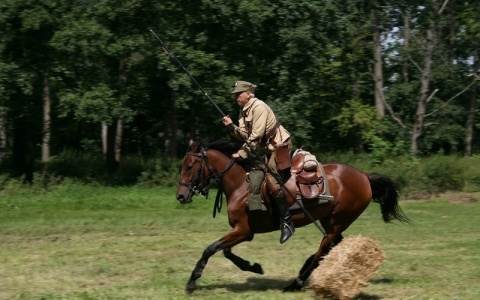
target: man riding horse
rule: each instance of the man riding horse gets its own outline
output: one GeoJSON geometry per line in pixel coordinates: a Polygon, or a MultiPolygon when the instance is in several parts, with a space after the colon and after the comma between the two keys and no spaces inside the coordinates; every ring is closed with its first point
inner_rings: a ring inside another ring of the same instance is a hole
{"type": "MultiPolygon", "coordinates": [[[[241,108],[239,119],[239,127],[234,124],[229,116],[223,116],[223,125],[230,127],[231,133],[234,137],[245,142],[240,150],[232,155],[232,158],[246,158],[250,156],[257,160],[263,156],[267,159],[269,169],[266,173],[266,180],[268,188],[276,203],[280,217],[281,244],[285,243],[293,234],[295,230],[291,217],[288,204],[282,186],[283,184],[278,180],[286,181],[290,175],[290,154],[292,150],[292,146],[291,137],[288,131],[280,124],[271,108],[263,101],[255,97],[255,91],[256,85],[246,81],[237,81],[232,92],[237,103],[241,108]],[[259,155],[254,155],[254,150],[259,155]]],[[[249,198],[248,200],[250,209],[261,209],[261,185],[265,177],[265,164],[259,161],[257,166],[250,171],[247,179],[250,184],[249,198]]]]}

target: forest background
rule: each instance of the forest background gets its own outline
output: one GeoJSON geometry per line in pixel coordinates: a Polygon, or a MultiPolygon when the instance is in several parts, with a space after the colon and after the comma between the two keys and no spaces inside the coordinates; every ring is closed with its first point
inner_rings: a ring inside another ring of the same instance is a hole
{"type": "Polygon", "coordinates": [[[258,85],[257,96],[271,105],[283,125],[292,133],[295,145],[315,153],[320,161],[340,160],[369,171],[389,173],[402,188],[408,186],[410,191],[480,190],[480,176],[474,166],[479,164],[480,132],[478,105],[480,22],[480,7],[477,1],[443,0],[417,1],[413,0],[369,1],[252,0],[222,1],[215,0],[141,1],[86,0],[64,1],[5,0],[0,3],[0,179],[4,183],[10,180],[46,184],[69,178],[113,184],[176,184],[179,161],[190,138],[210,141],[230,137],[221,122],[221,116],[185,73],[166,55],[149,30],[156,32],[223,111],[236,119],[239,110],[230,93],[235,80],[248,80],[258,85]]]}

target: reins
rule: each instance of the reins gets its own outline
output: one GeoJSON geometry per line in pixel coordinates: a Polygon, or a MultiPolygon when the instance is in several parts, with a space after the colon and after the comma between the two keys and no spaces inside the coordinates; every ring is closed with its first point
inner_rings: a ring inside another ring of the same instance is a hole
{"type": "Polygon", "coordinates": [[[190,191],[196,194],[200,194],[208,198],[208,192],[211,185],[210,179],[214,178],[218,185],[218,189],[216,197],[214,204],[213,213],[213,218],[215,218],[217,212],[220,212],[223,205],[223,191],[222,186],[220,183],[223,176],[233,165],[236,160],[232,158],[225,168],[225,169],[220,172],[216,173],[214,172],[213,168],[208,161],[208,157],[205,149],[201,149],[201,152],[187,152],[186,155],[190,155],[192,156],[199,157],[201,161],[201,165],[194,179],[189,183],[179,181],[179,185],[182,185],[188,187],[190,191]],[[205,174],[204,169],[207,165],[210,175],[204,177],[205,174]],[[199,181],[198,185],[195,184],[199,181]]]}
{"type": "Polygon", "coordinates": [[[229,163],[224,170],[216,175],[216,180],[218,184],[218,188],[216,197],[213,210],[213,218],[215,218],[217,212],[220,212],[223,205],[223,196],[224,192],[223,191],[221,183],[220,185],[221,178],[233,165],[235,161],[236,160],[232,158],[229,163]]]}

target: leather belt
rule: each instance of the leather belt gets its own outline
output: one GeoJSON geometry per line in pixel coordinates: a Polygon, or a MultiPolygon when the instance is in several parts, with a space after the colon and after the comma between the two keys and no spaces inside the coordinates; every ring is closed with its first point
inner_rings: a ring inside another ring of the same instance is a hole
{"type": "Polygon", "coordinates": [[[281,124],[277,120],[273,128],[268,131],[264,137],[263,142],[267,143],[277,132],[277,131],[281,124]]]}

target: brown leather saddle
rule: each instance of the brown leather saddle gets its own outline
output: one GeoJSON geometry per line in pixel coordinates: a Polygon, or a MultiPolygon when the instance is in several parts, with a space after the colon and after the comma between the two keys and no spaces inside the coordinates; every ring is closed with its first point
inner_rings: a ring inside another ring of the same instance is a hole
{"type": "Polygon", "coordinates": [[[325,182],[325,174],[321,165],[312,154],[307,151],[302,149],[298,149],[292,158],[291,177],[295,179],[296,185],[298,188],[298,196],[303,199],[316,199],[328,192],[328,187],[325,182]]]}
{"type": "MultiPolygon", "coordinates": [[[[291,176],[289,180],[284,184],[284,188],[288,189],[288,193],[285,193],[291,209],[297,209],[304,205],[305,207],[318,205],[333,200],[333,196],[330,195],[327,178],[323,167],[310,152],[302,149],[298,149],[294,153],[290,170],[291,176]],[[296,199],[291,199],[293,195],[296,199]]],[[[262,198],[267,201],[263,202],[268,208],[270,205],[269,200],[270,196],[267,189],[265,182],[262,186],[262,198]]]]}

